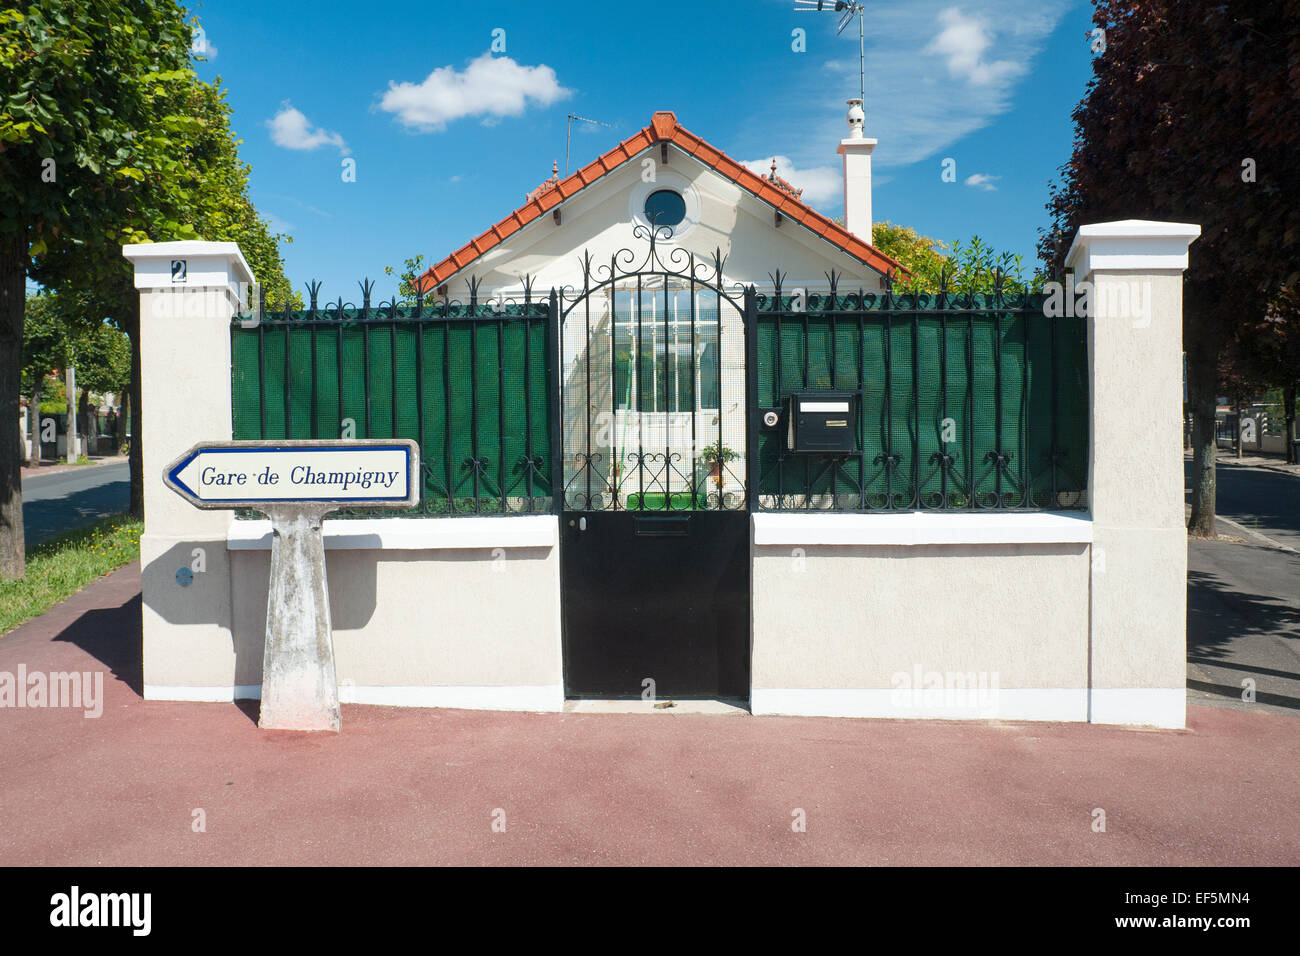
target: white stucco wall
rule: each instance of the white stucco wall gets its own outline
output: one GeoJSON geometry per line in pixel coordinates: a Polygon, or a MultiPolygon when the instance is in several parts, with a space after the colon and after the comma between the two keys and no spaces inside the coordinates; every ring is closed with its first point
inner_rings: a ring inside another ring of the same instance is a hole
{"type": "Polygon", "coordinates": [[[753,546],[753,712],[757,714],[1082,720],[1087,719],[1089,545],[1085,542],[1040,544],[860,545],[753,546]]]}
{"type": "MultiPolygon", "coordinates": [[[[553,516],[543,516],[549,529],[547,545],[450,547],[334,548],[334,537],[347,533],[350,520],[328,522],[326,560],[338,677],[342,702],[500,709],[559,710],[563,702],[559,615],[558,523],[553,516]]],[[[256,697],[261,678],[270,550],[258,548],[231,551],[234,666],[230,680],[241,696],[256,697]]],[[[412,524],[475,522],[469,519],[389,519],[412,524]]]]}

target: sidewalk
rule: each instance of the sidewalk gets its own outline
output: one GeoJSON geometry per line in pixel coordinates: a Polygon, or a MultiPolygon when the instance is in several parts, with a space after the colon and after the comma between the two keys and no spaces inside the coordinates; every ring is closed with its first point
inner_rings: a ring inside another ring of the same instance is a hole
{"type": "Polygon", "coordinates": [[[539,714],[344,706],[341,735],[264,734],[255,727],[256,705],[149,702],[141,700],[139,568],[130,565],[0,640],[0,671],[104,670],[105,705],[98,719],[70,709],[0,709],[0,865],[317,864],[764,864],[1297,865],[1300,859],[1300,737],[1295,719],[1191,706],[1188,731],[1155,731],[1077,724],[849,720],[697,715],[539,714]],[[1106,832],[1092,831],[1095,809],[1105,810],[1106,832]],[[806,814],[806,833],[790,828],[798,810],[806,814]]]}
{"type": "Polygon", "coordinates": [[[128,460],[126,455],[92,455],[88,464],[78,464],[68,465],[64,459],[55,460],[27,461],[21,466],[21,477],[25,479],[38,475],[44,476],[64,472],[84,469],[128,460]]]}
{"type": "MultiPolygon", "coordinates": [[[[1300,464],[1292,465],[1287,464],[1284,455],[1245,454],[1239,460],[1232,449],[1218,449],[1216,457],[1216,464],[1221,465],[1240,466],[1267,469],[1293,475],[1300,475],[1300,464]]],[[[1192,458],[1192,454],[1185,450],[1184,457],[1189,462],[1192,458]]]]}

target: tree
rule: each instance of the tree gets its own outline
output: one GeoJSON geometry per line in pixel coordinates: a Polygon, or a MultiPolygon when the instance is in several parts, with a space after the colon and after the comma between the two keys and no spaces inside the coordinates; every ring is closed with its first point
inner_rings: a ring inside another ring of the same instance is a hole
{"type": "MultiPolygon", "coordinates": [[[[142,442],[139,391],[139,298],[120,248],[126,243],[196,238],[238,242],[272,299],[294,300],[274,235],[247,198],[248,166],[238,160],[238,142],[229,129],[230,108],[218,83],[200,83],[190,62],[191,27],[182,8],[168,0],[110,3],[106,0],[46,1],[20,12],[5,10],[5,45],[0,47],[0,94],[10,94],[0,118],[2,200],[13,197],[16,213],[0,233],[9,236],[15,265],[0,277],[6,290],[22,286],[22,267],[45,286],[85,299],[89,313],[112,317],[133,343],[131,378],[131,511],[143,516],[142,442]],[[13,103],[28,89],[41,92],[32,107],[14,112],[13,103]],[[56,176],[38,188],[41,160],[49,156],[56,176]]],[[[21,502],[15,489],[8,497],[19,523],[10,522],[0,548],[10,555],[10,572],[21,572],[21,502]]],[[[10,294],[0,308],[21,340],[22,312],[10,294]]]]}
{"type": "Polygon", "coordinates": [[[142,234],[149,217],[140,214],[139,197],[147,183],[167,181],[176,164],[172,146],[156,120],[159,94],[189,67],[190,31],[181,8],[168,0],[32,0],[23,8],[0,9],[0,578],[22,577],[24,563],[17,404],[20,385],[26,279],[57,253],[86,282],[95,261],[105,262],[104,251],[142,234]]]}
{"type": "MultiPolygon", "coordinates": [[[[75,366],[81,393],[82,429],[86,428],[87,397],[90,392],[123,394],[130,381],[130,342],[125,334],[93,312],[87,312],[85,302],[77,297],[44,292],[27,298],[25,310],[22,381],[22,394],[31,396],[33,446],[36,447],[42,387],[46,377],[54,370],[75,366]]],[[[56,380],[50,398],[62,388],[56,380]]]]}
{"type": "Polygon", "coordinates": [[[1076,228],[1083,223],[1134,218],[1200,223],[1203,235],[1191,247],[1183,297],[1189,400],[1194,416],[1191,534],[1212,537],[1215,532],[1215,413],[1222,354],[1241,322],[1258,322],[1276,291],[1296,280],[1300,206],[1293,198],[1293,153],[1300,145],[1300,102],[1288,64],[1300,61],[1300,0],[1238,0],[1231,4],[1188,3],[1183,0],[1095,0],[1094,23],[1104,34],[1104,51],[1093,60],[1093,74],[1084,97],[1074,111],[1075,135],[1071,160],[1063,166],[1047,207],[1053,222],[1040,241],[1040,255],[1058,270],[1076,228]]]}
{"type": "Polygon", "coordinates": [[[1022,256],[1008,253],[999,254],[977,235],[967,242],[955,241],[950,244],[921,235],[909,227],[882,221],[873,225],[872,245],[901,264],[912,276],[895,287],[900,291],[910,293],[937,293],[945,273],[948,291],[954,292],[992,293],[996,272],[1000,269],[1004,275],[1004,290],[1009,293],[1041,288],[1044,277],[1039,271],[1026,280],[1022,256]]]}
{"type": "Polygon", "coordinates": [[[1265,315],[1260,321],[1243,323],[1237,330],[1225,353],[1220,372],[1222,394],[1237,394],[1247,391],[1261,392],[1269,388],[1279,388],[1286,421],[1285,435],[1287,462],[1295,464],[1296,414],[1297,386],[1300,382],[1300,286],[1291,286],[1281,290],[1269,305],[1265,315]]]}

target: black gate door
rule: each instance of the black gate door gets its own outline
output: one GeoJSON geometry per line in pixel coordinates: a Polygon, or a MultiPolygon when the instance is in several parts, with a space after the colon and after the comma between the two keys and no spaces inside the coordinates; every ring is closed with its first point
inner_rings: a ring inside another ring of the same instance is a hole
{"type": "Polygon", "coordinates": [[[562,440],[561,584],[566,694],[572,698],[748,698],[750,593],[746,461],[745,320],[737,290],[724,289],[722,256],[704,262],[676,247],[663,251],[671,231],[639,229],[633,234],[649,243],[643,257],[625,249],[604,265],[583,257],[583,288],[554,291],[552,312],[559,326],[559,397],[562,440]]]}

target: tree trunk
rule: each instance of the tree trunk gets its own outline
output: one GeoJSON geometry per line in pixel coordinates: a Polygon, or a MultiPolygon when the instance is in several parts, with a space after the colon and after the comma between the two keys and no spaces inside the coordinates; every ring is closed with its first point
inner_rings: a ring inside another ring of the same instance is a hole
{"type": "Polygon", "coordinates": [[[1189,534],[1196,537],[1215,538],[1216,485],[1216,433],[1217,349],[1210,344],[1196,343],[1202,346],[1189,354],[1188,367],[1189,403],[1193,413],[1192,445],[1193,457],[1191,478],[1192,508],[1188,526],[1189,534]]]}
{"type": "Polygon", "coordinates": [[[114,425],[115,446],[119,453],[125,444],[126,432],[126,423],[129,406],[129,393],[126,389],[117,393],[116,397],[118,402],[117,415],[114,425]]]}
{"type": "Polygon", "coordinates": [[[89,393],[88,389],[82,388],[80,392],[78,404],[79,431],[84,437],[85,452],[87,456],[95,452],[98,431],[97,420],[92,420],[90,412],[89,393]]]}
{"type": "Polygon", "coordinates": [[[142,440],[141,366],[140,333],[140,299],[138,294],[129,294],[125,320],[122,324],[130,339],[131,349],[131,379],[129,388],[130,426],[131,431],[129,449],[130,489],[130,513],[133,518],[144,519],[142,440]]]}
{"type": "Polygon", "coordinates": [[[1296,387],[1294,383],[1283,388],[1283,400],[1286,426],[1285,431],[1285,446],[1286,460],[1288,464],[1296,464],[1295,446],[1296,432],[1296,387]]]}
{"type": "Polygon", "coordinates": [[[23,454],[18,414],[21,379],[27,249],[24,230],[19,229],[7,234],[0,241],[0,579],[17,579],[25,575],[25,553],[21,485],[21,469],[23,454]]]}

